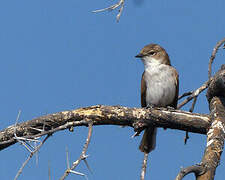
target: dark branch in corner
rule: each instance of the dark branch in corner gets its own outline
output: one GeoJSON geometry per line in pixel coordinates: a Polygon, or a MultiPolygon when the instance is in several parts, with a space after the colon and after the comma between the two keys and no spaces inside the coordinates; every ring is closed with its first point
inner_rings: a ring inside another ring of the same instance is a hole
{"type": "Polygon", "coordinates": [[[187,174],[194,173],[196,177],[200,175],[205,173],[205,167],[204,167],[201,165],[197,165],[199,164],[185,168],[181,169],[181,170],[177,176],[175,180],[182,180],[187,174]]]}
{"type": "MultiPolygon", "coordinates": [[[[165,108],[154,108],[150,109],[140,108],[132,108],[117,106],[111,106],[98,105],[94,106],[68,111],[64,111],[39,117],[29,121],[17,124],[16,129],[16,137],[22,137],[31,139],[33,138],[42,136],[47,134],[51,134],[61,130],[69,129],[76,126],[88,126],[89,119],[93,120],[93,125],[111,125],[128,126],[133,127],[136,132],[140,132],[146,127],[150,125],[154,124],[154,126],[182,130],[202,134],[206,134],[207,130],[209,126],[209,116],[204,114],[191,113],[189,112],[178,110],[169,110],[165,108]],[[42,131],[37,130],[42,128],[42,131]]],[[[15,129],[14,126],[10,126],[0,132],[0,150],[1,150],[17,142],[14,136],[15,129]]]]}

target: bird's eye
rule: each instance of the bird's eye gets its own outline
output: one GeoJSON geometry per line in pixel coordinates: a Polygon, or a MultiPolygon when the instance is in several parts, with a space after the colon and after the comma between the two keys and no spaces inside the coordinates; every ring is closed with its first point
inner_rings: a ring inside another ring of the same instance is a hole
{"type": "Polygon", "coordinates": [[[153,51],[152,51],[148,53],[150,56],[153,56],[157,53],[153,51]]]}

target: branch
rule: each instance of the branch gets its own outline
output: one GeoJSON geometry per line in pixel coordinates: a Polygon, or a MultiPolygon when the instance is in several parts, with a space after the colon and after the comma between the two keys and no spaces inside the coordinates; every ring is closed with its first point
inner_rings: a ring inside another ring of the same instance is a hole
{"type": "Polygon", "coordinates": [[[28,157],[22,165],[18,172],[17,173],[14,179],[14,180],[18,179],[19,176],[22,172],[24,168],[29,161],[33,156],[36,152],[37,153],[42,146],[51,135],[52,134],[48,134],[42,142],[38,145],[34,151],[32,151],[28,157]]]}
{"type": "Polygon", "coordinates": [[[216,54],[217,52],[220,47],[220,45],[221,47],[223,43],[225,48],[225,43],[224,45],[225,41],[225,38],[223,39],[221,41],[217,42],[216,46],[214,48],[212,54],[210,58],[208,70],[208,79],[210,79],[211,78],[212,64],[216,56],[216,54]]]}
{"type": "Polygon", "coordinates": [[[184,98],[182,97],[188,96],[183,102],[179,104],[177,108],[180,109],[182,107],[194,98],[197,98],[198,95],[207,88],[208,88],[209,85],[211,81],[212,80],[211,75],[212,64],[216,56],[216,54],[219,48],[224,44],[224,47],[222,48],[225,48],[225,38],[223,39],[218,42],[217,43],[213,50],[213,51],[210,58],[208,70],[208,81],[207,81],[200,87],[194,91],[189,92],[185,93],[177,98],[179,99],[184,98]]]}
{"type": "Polygon", "coordinates": [[[119,12],[116,17],[118,23],[120,18],[120,17],[122,13],[124,6],[124,1],[126,0],[119,0],[118,3],[115,4],[111,6],[106,8],[93,11],[91,12],[96,13],[106,11],[111,11],[117,9],[119,7],[120,7],[119,12]]]}
{"type": "MultiPolygon", "coordinates": [[[[207,81],[200,87],[194,91],[193,91],[191,95],[187,97],[184,101],[179,104],[177,108],[180,109],[182,107],[194,98],[195,98],[203,91],[207,88],[208,88],[209,85],[212,79],[212,78],[207,81]]],[[[180,97],[185,97],[183,96],[187,94],[185,94],[180,97]]],[[[189,93],[188,91],[187,95],[189,93]]]]}
{"type": "Polygon", "coordinates": [[[213,180],[214,178],[215,173],[216,169],[220,162],[220,158],[223,151],[224,146],[225,134],[225,82],[225,65],[222,65],[220,71],[218,71],[212,80],[209,86],[207,93],[207,97],[210,104],[210,118],[211,124],[207,133],[207,143],[203,158],[202,157],[202,162],[197,166],[199,167],[193,166],[186,168],[179,173],[176,179],[176,180],[180,180],[186,175],[192,172],[196,172],[195,173],[197,180],[213,180]]]}
{"type": "Polygon", "coordinates": [[[202,163],[201,164],[206,167],[206,171],[204,174],[197,177],[197,180],[209,180],[207,179],[213,180],[217,166],[219,165],[221,155],[223,151],[224,146],[225,134],[225,99],[223,98],[214,97],[210,103],[210,107],[211,111],[210,117],[212,118],[212,123],[210,128],[207,134],[207,147],[206,147],[204,155],[202,159],[202,163]]]}
{"type": "Polygon", "coordinates": [[[149,153],[144,153],[144,159],[143,160],[141,173],[140,180],[144,180],[145,178],[146,170],[147,166],[147,162],[149,153]]]}
{"type": "MultiPolygon", "coordinates": [[[[94,106],[67,111],[60,112],[39,117],[29,121],[17,124],[16,129],[16,133],[17,137],[21,137],[31,139],[42,136],[48,134],[52,134],[58,131],[68,129],[72,127],[79,126],[88,126],[89,120],[90,118],[93,122],[93,125],[111,125],[128,126],[133,127],[136,132],[140,132],[146,127],[150,125],[154,124],[154,126],[182,130],[202,134],[206,134],[208,128],[210,124],[209,115],[193,113],[179,110],[174,110],[163,108],[154,108],[150,109],[140,108],[132,108],[117,106],[110,106],[98,105],[94,106]],[[42,128],[42,131],[38,130],[42,128]]],[[[10,126],[0,132],[0,150],[4,149],[11,145],[16,143],[17,141],[14,136],[14,126],[10,126]]]]}
{"type": "MultiPolygon", "coordinates": [[[[86,153],[87,151],[88,145],[89,145],[92,133],[92,129],[93,125],[92,127],[93,123],[91,122],[89,122],[89,127],[88,136],[86,140],[86,143],[85,143],[81,154],[79,158],[74,162],[73,163],[71,167],[70,167],[67,165],[68,166],[67,169],[63,175],[60,179],[60,180],[64,180],[70,173],[74,173],[75,172],[76,175],[76,172],[74,171],[73,171],[83,159],[85,161],[87,157],[86,153]]],[[[89,166],[88,167],[89,169],[89,166]]]]}
{"type": "Polygon", "coordinates": [[[205,168],[202,166],[197,164],[197,165],[192,166],[185,168],[181,169],[181,170],[177,176],[175,180],[182,180],[184,176],[185,177],[187,174],[194,173],[196,177],[197,176],[198,176],[204,173],[205,172],[205,168]]]}
{"type": "Polygon", "coordinates": [[[215,75],[211,82],[206,95],[207,97],[209,103],[214,96],[220,97],[224,97],[225,95],[225,69],[225,65],[224,63],[221,67],[221,68],[215,75]]]}

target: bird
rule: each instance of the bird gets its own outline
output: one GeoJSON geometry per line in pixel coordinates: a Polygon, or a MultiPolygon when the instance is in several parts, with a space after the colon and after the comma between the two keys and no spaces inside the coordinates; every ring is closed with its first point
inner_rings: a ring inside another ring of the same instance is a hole
{"type": "MultiPolygon", "coordinates": [[[[141,59],[144,65],[144,71],[142,75],[141,84],[141,107],[168,107],[176,109],[177,107],[179,87],[179,75],[177,71],[171,64],[168,54],[164,48],[157,44],[148,44],[142,49],[139,54],[134,57],[141,59]]],[[[156,140],[157,128],[154,126],[150,126],[145,129],[141,142],[139,146],[140,151],[145,153],[149,153],[155,149],[156,145],[156,140]]]]}

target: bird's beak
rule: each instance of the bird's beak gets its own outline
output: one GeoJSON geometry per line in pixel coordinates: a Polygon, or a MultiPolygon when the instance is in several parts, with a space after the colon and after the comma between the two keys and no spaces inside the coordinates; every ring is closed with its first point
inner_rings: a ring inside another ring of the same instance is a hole
{"type": "Polygon", "coordinates": [[[143,54],[140,53],[134,57],[138,58],[142,58],[143,56],[143,54]]]}

